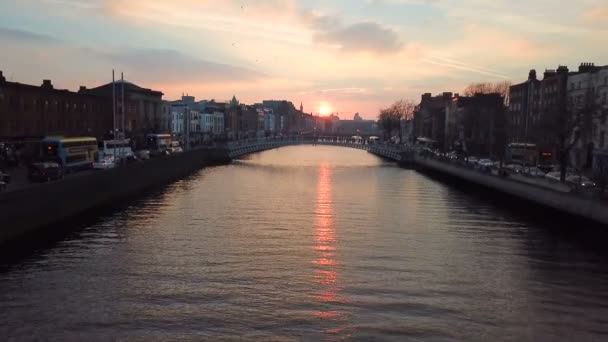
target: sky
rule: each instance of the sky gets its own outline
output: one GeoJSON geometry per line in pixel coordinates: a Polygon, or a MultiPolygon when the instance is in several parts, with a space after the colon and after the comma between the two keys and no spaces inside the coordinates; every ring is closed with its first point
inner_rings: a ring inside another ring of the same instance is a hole
{"type": "Polygon", "coordinates": [[[564,64],[575,70],[581,62],[594,62],[599,65],[608,65],[608,0],[407,0],[50,0],[0,0],[0,69],[9,80],[31,84],[41,84],[43,79],[51,79],[56,88],[76,90],[80,85],[94,87],[111,81],[111,71],[124,72],[125,79],[144,87],[162,91],[165,99],[174,100],[186,93],[199,99],[228,100],[234,95],[243,103],[256,103],[266,99],[284,99],[292,101],[298,108],[301,102],[306,112],[318,113],[322,109],[340,113],[340,118],[351,118],[356,111],[366,118],[376,118],[379,109],[401,99],[419,100],[421,93],[460,92],[471,82],[524,81],[531,67],[541,71],[564,64]]]}

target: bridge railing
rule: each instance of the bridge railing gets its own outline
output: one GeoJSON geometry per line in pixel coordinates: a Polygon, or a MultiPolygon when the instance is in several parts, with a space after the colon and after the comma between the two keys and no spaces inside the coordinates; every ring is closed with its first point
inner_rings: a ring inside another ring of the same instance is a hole
{"type": "Polygon", "coordinates": [[[400,145],[381,142],[347,138],[334,136],[313,137],[293,136],[283,136],[281,137],[272,137],[245,139],[228,142],[226,145],[229,156],[233,158],[247,154],[283,146],[305,144],[339,146],[359,149],[398,161],[410,160],[414,160],[415,148],[409,145],[400,145]]]}

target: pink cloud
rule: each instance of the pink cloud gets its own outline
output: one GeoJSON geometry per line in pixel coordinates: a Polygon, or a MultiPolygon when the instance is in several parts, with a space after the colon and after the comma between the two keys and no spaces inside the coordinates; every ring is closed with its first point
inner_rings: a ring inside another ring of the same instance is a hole
{"type": "Polygon", "coordinates": [[[599,8],[594,8],[583,13],[583,18],[586,22],[595,23],[601,22],[604,23],[608,22],[608,7],[597,7],[599,8]]]}

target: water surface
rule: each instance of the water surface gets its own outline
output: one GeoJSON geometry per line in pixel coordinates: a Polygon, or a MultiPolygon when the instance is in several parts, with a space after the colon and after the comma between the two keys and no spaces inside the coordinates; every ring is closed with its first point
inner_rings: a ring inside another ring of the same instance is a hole
{"type": "Polygon", "coordinates": [[[209,168],[117,211],[32,256],[3,266],[0,273],[0,336],[17,339],[68,340],[198,340],[247,339],[287,341],[304,340],[450,341],[455,340],[576,341],[608,339],[608,268],[605,257],[552,232],[552,225],[533,223],[471,193],[383,161],[363,151],[323,146],[296,146],[264,152],[222,167],[209,168]]]}

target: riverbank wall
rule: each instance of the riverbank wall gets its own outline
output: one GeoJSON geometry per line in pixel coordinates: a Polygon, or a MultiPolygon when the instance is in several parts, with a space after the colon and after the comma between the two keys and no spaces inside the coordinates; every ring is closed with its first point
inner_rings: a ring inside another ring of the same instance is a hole
{"type": "Polygon", "coordinates": [[[576,217],[582,218],[606,225],[608,225],[608,207],[602,204],[597,200],[577,196],[570,193],[556,191],[492,175],[482,173],[478,171],[447,163],[429,158],[420,157],[416,157],[415,164],[418,169],[422,171],[428,171],[440,174],[458,180],[483,187],[518,199],[576,217]]]}
{"type": "Polygon", "coordinates": [[[0,193],[0,244],[36,233],[42,233],[53,224],[103,206],[109,206],[126,198],[132,197],[184,177],[206,166],[228,163],[230,159],[224,149],[197,149],[178,154],[132,163],[113,169],[98,171],[91,171],[80,174],[73,174],[59,181],[33,185],[11,191],[0,193]]]}

